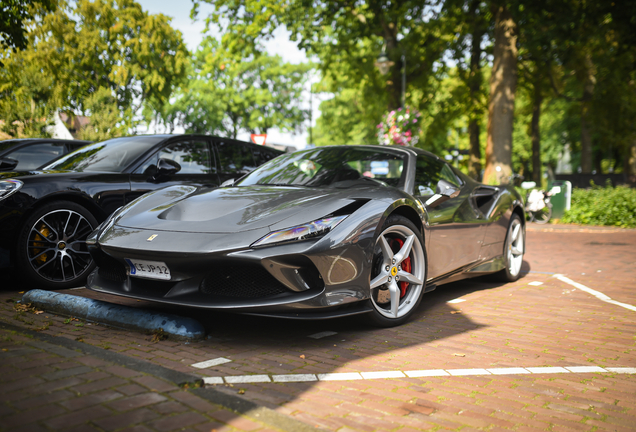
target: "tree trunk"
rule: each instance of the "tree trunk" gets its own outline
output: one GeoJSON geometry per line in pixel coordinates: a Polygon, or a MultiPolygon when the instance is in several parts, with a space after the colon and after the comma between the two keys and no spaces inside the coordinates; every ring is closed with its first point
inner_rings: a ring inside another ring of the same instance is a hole
{"type": "Polygon", "coordinates": [[[494,184],[507,183],[512,172],[512,144],[514,105],[517,80],[517,32],[516,25],[508,9],[504,6],[494,6],[493,14],[495,18],[495,35],[494,58],[490,83],[490,92],[487,141],[486,150],[486,167],[483,181],[488,184],[494,184]]]}
{"type": "Polygon", "coordinates": [[[531,125],[532,157],[532,180],[538,184],[536,185],[541,185],[542,166],[541,161],[540,142],[541,144],[540,125],[541,106],[543,99],[541,88],[541,82],[539,73],[537,70],[537,77],[534,83],[534,88],[533,107],[531,125]]]}
{"type": "Polygon", "coordinates": [[[587,174],[592,173],[593,161],[593,153],[592,136],[588,120],[588,113],[592,98],[596,81],[594,74],[594,66],[591,57],[588,53],[585,58],[585,66],[584,89],[582,97],[581,110],[581,165],[582,173],[587,174]]]}
{"type": "Polygon", "coordinates": [[[387,53],[390,59],[396,63],[391,68],[388,76],[387,84],[389,99],[389,110],[398,110],[401,106],[401,86],[402,68],[401,53],[397,44],[395,37],[391,36],[386,38],[387,48],[387,53]]]}
{"type": "Polygon", "coordinates": [[[481,115],[479,96],[482,79],[480,58],[482,52],[480,44],[484,31],[477,15],[477,11],[479,4],[479,0],[473,0],[471,7],[470,13],[474,24],[472,38],[469,84],[470,109],[469,116],[469,127],[468,125],[470,146],[469,153],[469,176],[477,181],[481,181],[481,167],[480,127],[479,122],[481,115]]]}

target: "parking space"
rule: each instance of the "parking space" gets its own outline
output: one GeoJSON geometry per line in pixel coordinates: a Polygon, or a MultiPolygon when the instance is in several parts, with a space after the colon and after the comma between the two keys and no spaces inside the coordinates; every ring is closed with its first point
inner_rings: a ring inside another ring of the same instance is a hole
{"type": "Polygon", "coordinates": [[[198,342],[163,341],[160,334],[144,335],[30,310],[17,313],[11,300],[19,298],[20,284],[1,290],[0,320],[47,335],[69,339],[177,371],[205,378],[211,389],[258,404],[310,425],[329,430],[423,430],[439,428],[470,430],[632,430],[636,420],[636,311],[621,305],[636,306],[636,230],[557,228],[532,226],[527,232],[526,274],[516,283],[504,284],[484,279],[468,280],[446,285],[426,295],[413,321],[394,329],[376,329],[357,317],[324,321],[291,321],[173,308],[125,299],[107,297],[82,289],[65,291],[72,294],[194,317],[206,327],[208,338],[198,342]]]}

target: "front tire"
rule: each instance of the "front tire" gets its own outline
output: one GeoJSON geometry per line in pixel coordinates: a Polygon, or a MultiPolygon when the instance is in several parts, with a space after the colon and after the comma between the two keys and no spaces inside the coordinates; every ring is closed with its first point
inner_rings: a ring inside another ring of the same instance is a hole
{"type": "Polygon", "coordinates": [[[510,221],[504,246],[504,258],[505,268],[498,273],[499,279],[505,282],[513,282],[519,279],[525,250],[525,229],[518,214],[513,214],[510,221]]]}
{"type": "Polygon", "coordinates": [[[381,232],[376,241],[370,280],[370,294],[373,310],[369,315],[371,322],[376,325],[383,327],[390,327],[400,325],[409,319],[420,304],[423,295],[426,278],[426,255],[420,232],[411,221],[404,217],[396,215],[389,217],[382,228],[381,232]]]}
{"type": "Polygon", "coordinates": [[[75,203],[67,201],[55,201],[38,208],[27,220],[23,226],[19,236],[17,254],[17,262],[20,273],[36,286],[46,289],[62,289],[80,286],[85,284],[87,275],[96,267],[88,251],[85,241],[88,236],[97,226],[97,220],[87,209],[75,203]]]}

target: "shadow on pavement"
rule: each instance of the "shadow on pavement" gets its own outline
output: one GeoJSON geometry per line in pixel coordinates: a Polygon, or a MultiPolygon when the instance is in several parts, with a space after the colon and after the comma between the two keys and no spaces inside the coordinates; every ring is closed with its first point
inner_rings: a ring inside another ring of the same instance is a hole
{"type": "MultiPolygon", "coordinates": [[[[402,326],[384,329],[369,325],[362,315],[358,316],[318,321],[292,320],[260,317],[172,306],[105,295],[84,289],[60,291],[68,294],[97,299],[152,311],[165,312],[197,319],[206,329],[208,339],[188,345],[194,348],[201,361],[224,356],[232,356],[230,367],[212,368],[200,371],[192,369],[190,373],[211,376],[258,374],[332,373],[346,370],[352,362],[362,362],[418,346],[422,347],[440,340],[484,327],[458,311],[459,307],[447,302],[475,292],[493,289],[503,286],[504,282],[496,282],[490,277],[480,277],[442,285],[432,292],[424,295],[423,301],[411,320],[402,326]],[[309,336],[325,331],[334,332],[332,336],[316,339],[309,336]]],[[[251,390],[241,397],[271,408],[295,399],[316,383],[288,383],[283,387],[276,383],[240,385],[251,390]]],[[[27,290],[14,275],[11,284],[3,285],[0,294],[4,299],[18,290],[27,290]]],[[[169,341],[148,342],[147,347],[156,350],[167,349],[169,341]]],[[[384,363],[384,370],[410,370],[402,363],[384,363]]],[[[236,389],[216,385],[218,391],[236,397],[236,389]]],[[[524,261],[522,270],[526,275],[530,270],[529,264],[524,261]]],[[[138,335],[130,334],[135,344],[141,343],[138,335]]],[[[126,338],[126,333],[119,332],[119,339],[126,338]]],[[[161,365],[171,368],[162,358],[161,365]]],[[[182,351],[188,351],[189,347],[182,347],[182,351]]],[[[195,362],[188,360],[183,366],[195,362]]],[[[130,355],[124,349],[121,354],[130,355]]],[[[90,334],[83,339],[92,339],[90,334]]]]}

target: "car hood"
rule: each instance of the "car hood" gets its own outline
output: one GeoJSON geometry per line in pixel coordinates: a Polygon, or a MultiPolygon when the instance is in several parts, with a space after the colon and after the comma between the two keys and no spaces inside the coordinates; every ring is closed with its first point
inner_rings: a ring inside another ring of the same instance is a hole
{"type": "MultiPolygon", "coordinates": [[[[328,215],[355,201],[351,189],[321,189],[300,187],[258,186],[234,187],[210,189],[187,186],[176,186],[157,191],[143,196],[130,206],[124,209],[115,222],[117,226],[138,229],[147,229],[161,231],[212,233],[235,233],[266,228],[273,230],[286,228],[312,221],[328,215]]],[[[356,188],[357,193],[363,190],[356,188]]]]}

